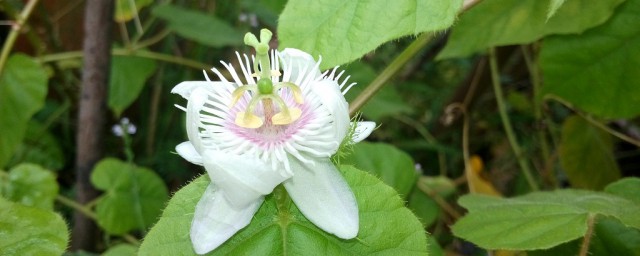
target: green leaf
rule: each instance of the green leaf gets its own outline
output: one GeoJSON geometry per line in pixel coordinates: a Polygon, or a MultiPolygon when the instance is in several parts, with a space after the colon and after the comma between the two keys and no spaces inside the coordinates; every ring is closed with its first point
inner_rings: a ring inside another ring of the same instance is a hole
{"type": "Polygon", "coordinates": [[[58,194],[59,188],[54,174],[38,165],[25,163],[17,166],[10,170],[7,176],[6,180],[0,178],[1,195],[5,198],[28,206],[32,206],[52,211],[55,198],[58,194]]]}
{"type": "Polygon", "coordinates": [[[469,210],[468,214],[456,222],[452,229],[455,235],[474,243],[486,249],[529,250],[546,249],[576,239],[585,235],[587,228],[586,218],[591,214],[612,217],[629,227],[640,228],[640,218],[637,214],[640,210],[640,206],[626,199],[605,193],[588,191],[567,189],[550,192],[538,192],[519,197],[508,199],[479,195],[465,195],[458,201],[461,205],[469,210]]]}
{"type": "Polygon", "coordinates": [[[120,244],[110,248],[104,253],[100,256],[136,256],[137,254],[137,250],[138,248],[132,245],[128,244],[120,244]]]}
{"type": "MultiPolygon", "coordinates": [[[[545,39],[540,55],[540,65],[545,78],[543,90],[545,94],[552,94],[567,101],[576,107],[599,116],[609,118],[630,118],[640,114],[640,109],[637,104],[640,100],[640,80],[636,74],[640,74],[640,39],[640,27],[634,24],[640,24],[640,0],[628,0],[618,8],[616,13],[604,24],[579,35],[556,36],[545,39]]],[[[591,4],[605,3],[610,1],[598,1],[591,4]]]]}
{"type": "Polygon", "coordinates": [[[609,218],[598,219],[595,228],[595,236],[593,236],[590,244],[589,255],[594,256],[625,255],[629,256],[636,255],[640,255],[640,230],[626,227],[616,220],[609,218]]]}
{"type": "MultiPolygon", "coordinates": [[[[599,218],[596,222],[594,230],[595,234],[591,238],[588,256],[606,256],[615,255],[636,256],[640,255],[640,230],[625,227],[618,221],[611,218],[599,218]]],[[[545,256],[568,255],[578,255],[582,239],[578,239],[546,250],[532,251],[528,251],[526,255],[533,256],[545,256]]]]}
{"type": "Polygon", "coordinates": [[[27,162],[37,164],[47,169],[56,171],[64,167],[65,161],[65,156],[55,136],[38,122],[31,120],[26,127],[26,133],[23,142],[16,150],[8,166],[13,166],[23,162],[27,162]]]}
{"type": "MultiPolygon", "coordinates": [[[[403,114],[408,114],[413,112],[413,108],[406,103],[406,102],[396,90],[392,84],[388,86],[385,86],[372,97],[364,106],[361,111],[368,120],[379,121],[385,117],[403,114]]],[[[344,71],[351,76],[349,81],[358,83],[349,90],[345,96],[346,100],[349,102],[353,101],[373,80],[377,75],[371,66],[358,62],[356,62],[349,65],[344,71]]]]}
{"type": "MultiPolygon", "coordinates": [[[[207,255],[368,255],[376,253],[383,253],[389,255],[426,255],[427,251],[426,236],[421,224],[410,211],[406,209],[395,191],[373,176],[349,166],[342,166],[340,170],[356,195],[360,213],[360,229],[357,239],[343,240],[322,231],[309,222],[292,203],[285,203],[279,207],[273,194],[267,196],[264,203],[255,215],[251,223],[218,248],[207,255]]],[[[148,234],[140,248],[139,255],[194,255],[189,236],[189,231],[194,208],[209,183],[207,176],[202,176],[177,192],[170,201],[161,218],[148,234]]],[[[277,187],[275,193],[286,193],[282,187],[277,187]]]]}
{"type": "Polygon", "coordinates": [[[588,0],[572,0],[565,3],[559,8],[553,17],[547,18],[550,4],[550,0],[485,0],[464,13],[454,27],[446,46],[436,59],[459,57],[466,57],[477,52],[481,52],[490,47],[508,45],[530,43],[550,34],[576,34],[603,23],[613,14],[616,7],[625,0],[596,1],[588,0]]]}
{"type": "Polygon", "coordinates": [[[153,9],[153,15],[167,21],[170,29],[174,31],[181,36],[212,47],[235,46],[243,45],[243,40],[244,34],[234,28],[225,21],[217,18],[213,15],[172,5],[160,5],[153,9]]]}
{"type": "Polygon", "coordinates": [[[605,187],[604,191],[608,193],[616,195],[638,203],[640,203],[640,178],[634,177],[631,177],[622,179],[610,184],[605,187]]]}
{"type": "Polygon", "coordinates": [[[431,256],[445,256],[445,253],[441,246],[438,243],[437,239],[433,236],[429,236],[428,241],[428,255],[431,256]]]}
{"type": "Polygon", "coordinates": [[[36,62],[31,58],[22,54],[14,54],[8,59],[4,70],[0,76],[0,131],[2,131],[0,138],[0,167],[4,167],[22,141],[29,120],[44,104],[45,97],[47,92],[47,75],[45,70],[36,62]]]}
{"type": "Polygon", "coordinates": [[[589,122],[578,116],[571,116],[565,120],[562,129],[562,140],[559,150],[559,154],[561,165],[567,176],[572,187],[589,189],[600,190],[610,183],[619,179],[621,175],[613,153],[613,147],[612,136],[606,132],[591,125],[589,122]]]}
{"type": "Polygon", "coordinates": [[[379,178],[388,185],[394,188],[404,198],[408,196],[418,177],[415,168],[414,162],[408,154],[391,145],[382,143],[375,143],[361,142],[353,146],[354,152],[345,157],[341,163],[353,165],[357,168],[368,172],[379,178]]]}
{"type": "Polygon", "coordinates": [[[0,255],[60,255],[65,251],[68,241],[68,231],[65,222],[59,215],[54,212],[11,202],[0,197],[0,255]]]}
{"type": "Polygon", "coordinates": [[[437,202],[430,197],[422,191],[418,189],[414,189],[408,197],[408,206],[416,215],[422,223],[424,227],[429,227],[437,220],[440,215],[441,209],[437,202]]]}
{"type": "Polygon", "coordinates": [[[143,7],[147,6],[153,2],[153,0],[116,0],[115,5],[115,15],[114,19],[118,22],[122,23],[130,20],[137,16],[139,12],[143,7]]]}
{"type": "Polygon", "coordinates": [[[118,118],[125,109],[137,99],[143,88],[147,79],[153,74],[156,68],[156,64],[153,60],[144,58],[128,56],[114,56],[112,61],[111,68],[108,105],[118,118]]]}
{"type": "Polygon", "coordinates": [[[297,48],[308,52],[315,57],[322,55],[321,69],[331,68],[354,60],[373,50],[385,42],[405,36],[414,35],[425,32],[431,33],[448,28],[454,21],[457,13],[461,7],[462,0],[440,1],[412,1],[406,0],[394,1],[392,5],[387,0],[354,1],[330,0],[325,1],[289,0],[279,20],[278,35],[282,48],[287,47],[297,48]]]}
{"type": "Polygon", "coordinates": [[[565,2],[565,0],[551,0],[547,14],[547,19],[551,18],[557,11],[565,2]]]}
{"type": "Polygon", "coordinates": [[[134,229],[138,229],[145,230],[155,222],[165,204],[168,194],[167,188],[161,178],[151,170],[111,158],[106,158],[98,163],[92,173],[91,178],[92,184],[97,188],[106,192],[100,197],[96,207],[96,211],[98,224],[108,233],[117,235],[126,233],[134,229]]]}

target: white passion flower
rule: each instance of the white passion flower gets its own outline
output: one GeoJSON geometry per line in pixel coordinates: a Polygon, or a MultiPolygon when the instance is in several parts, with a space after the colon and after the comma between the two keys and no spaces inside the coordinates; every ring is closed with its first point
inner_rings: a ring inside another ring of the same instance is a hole
{"type": "Polygon", "coordinates": [[[343,239],[355,238],[359,228],[358,207],[353,193],[330,159],[347,135],[350,143],[356,143],[367,137],[376,125],[372,122],[350,122],[347,103],[343,95],[353,84],[346,86],[348,77],[341,83],[337,83],[342,73],[336,74],[336,68],[330,73],[320,73],[317,62],[308,53],[295,49],[286,49],[279,53],[273,50],[270,55],[268,43],[271,38],[271,32],[263,28],[260,35],[260,41],[252,34],[245,35],[245,43],[256,48],[256,55],[250,63],[248,56],[237,54],[242,78],[231,64],[221,62],[233,79],[228,81],[218,69],[211,69],[221,81],[186,81],[175,86],[172,91],[188,100],[186,108],[181,107],[187,114],[186,125],[189,141],[180,144],[175,148],[179,155],[192,163],[204,166],[212,181],[195,208],[190,234],[195,253],[204,254],[218,247],[241,229],[247,226],[267,195],[278,185],[282,183],[290,197],[306,218],[323,230],[343,239]]]}

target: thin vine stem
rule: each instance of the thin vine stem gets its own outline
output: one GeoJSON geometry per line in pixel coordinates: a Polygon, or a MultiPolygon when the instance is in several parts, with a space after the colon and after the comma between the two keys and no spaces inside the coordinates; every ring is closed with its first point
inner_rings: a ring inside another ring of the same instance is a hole
{"type": "Polygon", "coordinates": [[[599,121],[594,119],[594,117],[590,115],[578,110],[574,108],[572,104],[558,97],[554,96],[547,96],[547,98],[554,100],[562,104],[573,111],[586,120],[591,124],[600,129],[618,138],[636,146],[640,148],[640,141],[632,137],[615,130],[611,128],[605,124],[599,121]]]}
{"type": "Polygon", "coordinates": [[[416,53],[429,43],[433,37],[432,33],[423,33],[406,48],[375,78],[350,104],[349,109],[350,116],[355,115],[364,105],[370,99],[385,85],[387,81],[397,73],[410,59],[416,55],[416,53]]]}
{"type": "Polygon", "coordinates": [[[435,191],[427,186],[424,182],[417,182],[417,186],[422,192],[426,194],[430,197],[448,214],[455,220],[456,220],[461,218],[463,214],[462,214],[458,211],[435,191]]]}
{"type": "Polygon", "coordinates": [[[27,21],[35,6],[39,0],[30,0],[25,6],[21,13],[18,15],[17,19],[13,25],[11,31],[7,37],[0,54],[0,74],[2,74],[5,65],[7,61],[14,44],[23,26],[27,21]]]}
{"type": "Polygon", "coordinates": [[[97,216],[92,210],[85,206],[73,200],[68,198],[61,195],[57,195],[55,199],[58,202],[81,213],[91,219],[95,221],[97,221],[98,217],[97,216]]]}
{"type": "Polygon", "coordinates": [[[506,105],[504,101],[504,95],[502,91],[499,75],[499,72],[496,58],[495,49],[491,48],[489,51],[489,58],[492,83],[494,89],[499,112],[504,129],[508,140],[520,167],[528,183],[532,190],[536,191],[540,190],[533,177],[531,169],[518,142],[506,109],[506,105]]]}
{"type": "MultiPolygon", "coordinates": [[[[534,116],[538,124],[541,124],[545,122],[545,118],[542,110],[541,77],[537,62],[537,56],[526,46],[522,44],[521,51],[531,79],[533,95],[533,102],[534,116]]],[[[554,187],[558,187],[558,183],[554,171],[550,148],[547,136],[546,130],[539,127],[536,130],[536,136],[540,143],[540,147],[543,163],[542,172],[547,174],[547,178],[551,181],[554,187]]]]}
{"type": "MultiPolygon", "coordinates": [[[[97,223],[98,218],[96,214],[87,206],[80,204],[75,201],[71,199],[61,195],[57,195],[55,199],[59,203],[75,210],[81,213],[89,218],[97,223]]],[[[140,241],[131,235],[129,234],[123,234],[122,237],[124,239],[128,242],[134,245],[139,245],[140,241]]]]}
{"type": "MultiPolygon", "coordinates": [[[[134,56],[152,59],[185,66],[200,70],[204,69],[208,69],[211,65],[171,55],[161,53],[146,51],[133,51],[126,49],[118,48],[112,50],[112,55],[117,56],[134,56]]],[[[53,62],[71,59],[79,59],[83,57],[83,53],[80,51],[72,51],[60,53],[41,56],[38,60],[42,63],[53,62]]]]}

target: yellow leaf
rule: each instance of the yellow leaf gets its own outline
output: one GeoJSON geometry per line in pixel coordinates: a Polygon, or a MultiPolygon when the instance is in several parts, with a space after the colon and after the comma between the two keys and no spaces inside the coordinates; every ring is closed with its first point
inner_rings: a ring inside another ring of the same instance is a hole
{"type": "Polygon", "coordinates": [[[483,163],[480,157],[474,155],[469,159],[468,167],[465,172],[470,193],[474,193],[481,194],[497,196],[502,197],[501,193],[488,181],[482,178],[480,174],[482,173],[483,167],[483,163]]]}

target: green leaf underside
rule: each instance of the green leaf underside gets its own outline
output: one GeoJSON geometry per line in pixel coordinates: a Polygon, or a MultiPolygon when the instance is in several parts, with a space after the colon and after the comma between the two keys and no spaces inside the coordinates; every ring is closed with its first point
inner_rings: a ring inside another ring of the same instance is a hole
{"type": "Polygon", "coordinates": [[[4,166],[13,154],[22,141],[25,134],[27,123],[32,116],[43,106],[47,90],[47,75],[45,70],[31,58],[22,54],[13,54],[8,60],[4,69],[0,75],[0,131],[2,131],[0,138],[0,168],[4,166]]]}
{"type": "Polygon", "coordinates": [[[610,184],[605,188],[605,192],[619,196],[635,202],[640,204],[640,178],[635,177],[626,178],[622,179],[610,184]]]}
{"type": "Polygon", "coordinates": [[[607,22],[580,35],[571,35],[550,37],[545,40],[540,55],[540,63],[545,79],[544,93],[557,96],[567,101],[576,107],[599,116],[607,118],[629,118],[639,115],[640,89],[640,47],[640,18],[640,0],[627,0],[607,22]]]}
{"type": "Polygon", "coordinates": [[[162,208],[165,204],[168,194],[167,188],[161,178],[151,170],[126,163],[116,159],[108,158],[99,162],[92,173],[91,180],[92,184],[97,188],[105,192],[99,200],[96,206],[96,212],[98,220],[98,224],[111,234],[123,234],[134,229],[147,229],[157,220],[162,208]]]}
{"type": "Polygon", "coordinates": [[[608,133],[596,127],[592,126],[589,122],[578,116],[573,116],[566,119],[562,129],[562,141],[560,145],[559,154],[561,165],[567,176],[572,187],[597,190],[601,190],[608,184],[619,179],[621,175],[613,153],[613,147],[612,136],[608,133]]]}
{"type": "Polygon", "coordinates": [[[583,236],[587,229],[586,221],[589,214],[593,214],[615,218],[628,227],[640,228],[640,218],[637,214],[640,210],[640,206],[630,201],[607,193],[568,189],[549,192],[538,192],[519,197],[508,199],[478,195],[468,195],[461,198],[459,202],[462,206],[468,209],[469,213],[458,221],[452,228],[455,235],[487,249],[527,250],[547,249],[583,236]]]}
{"type": "Polygon", "coordinates": [[[144,58],[128,56],[114,56],[112,62],[111,66],[110,81],[108,103],[109,108],[119,117],[126,108],[136,100],[144,87],[146,81],[154,72],[156,68],[156,63],[152,60],[144,58]]]}
{"type": "Polygon", "coordinates": [[[354,151],[345,158],[342,163],[352,165],[361,170],[367,171],[380,179],[393,188],[404,198],[408,196],[416,181],[418,176],[415,170],[415,166],[414,162],[410,156],[404,152],[391,145],[382,143],[377,143],[361,142],[353,146],[354,151]]]}
{"type": "MultiPolygon", "coordinates": [[[[279,207],[273,194],[266,196],[265,201],[254,217],[250,225],[240,231],[229,240],[208,255],[306,255],[310,254],[327,255],[427,255],[426,235],[416,217],[405,207],[395,191],[376,178],[351,166],[343,166],[339,168],[356,195],[360,212],[360,229],[357,239],[343,240],[322,231],[309,222],[290,201],[279,207]]],[[[194,254],[189,236],[189,231],[195,206],[209,182],[206,175],[197,179],[176,193],[170,201],[161,218],[148,234],[139,251],[139,255],[177,255],[194,254]]]]}
{"type": "Polygon", "coordinates": [[[320,68],[326,69],[352,61],[361,57],[386,42],[403,36],[416,35],[423,32],[433,32],[448,28],[453,22],[462,4],[462,0],[442,1],[413,1],[405,0],[395,1],[391,4],[385,0],[362,1],[364,0],[350,1],[335,0],[323,1],[290,0],[280,16],[278,28],[278,35],[282,48],[289,47],[297,48],[308,52],[315,57],[322,55],[323,61],[320,68]]]}
{"type": "Polygon", "coordinates": [[[51,172],[37,165],[25,163],[17,166],[10,170],[5,184],[2,184],[3,179],[0,179],[0,188],[2,188],[1,195],[7,199],[28,206],[32,206],[47,210],[52,210],[55,198],[57,196],[59,188],[55,175],[51,172]]]}
{"type": "Polygon", "coordinates": [[[483,51],[490,47],[508,45],[530,43],[550,34],[576,34],[603,23],[612,15],[616,7],[625,0],[596,1],[588,0],[574,0],[568,1],[558,8],[554,15],[547,19],[550,4],[550,0],[484,0],[463,14],[455,25],[445,48],[437,57],[439,59],[461,57],[466,57],[477,52],[483,51]]]}
{"type": "Polygon", "coordinates": [[[153,15],[168,22],[169,28],[181,36],[212,47],[235,46],[239,46],[243,44],[243,38],[244,34],[238,31],[224,20],[219,19],[214,16],[195,10],[191,10],[169,4],[156,6],[153,10],[153,15]]]}
{"type": "Polygon", "coordinates": [[[53,212],[8,201],[0,196],[0,255],[60,255],[65,251],[68,241],[68,231],[64,220],[57,214],[53,212]]]}

